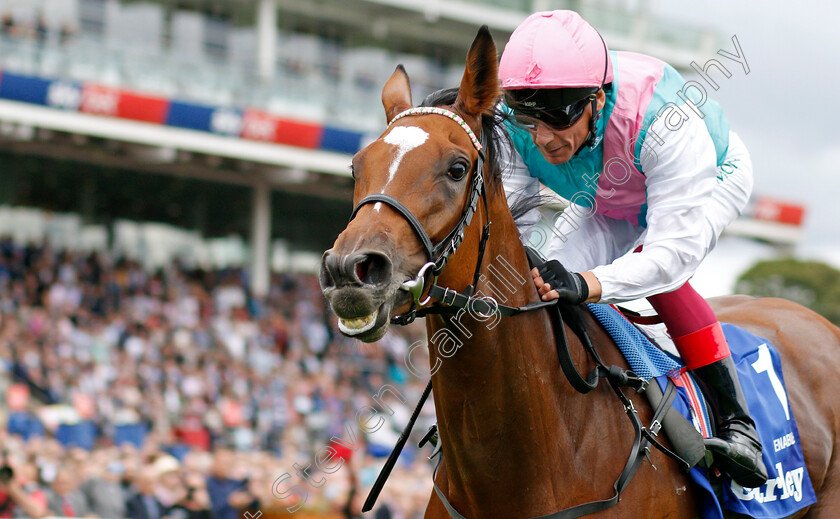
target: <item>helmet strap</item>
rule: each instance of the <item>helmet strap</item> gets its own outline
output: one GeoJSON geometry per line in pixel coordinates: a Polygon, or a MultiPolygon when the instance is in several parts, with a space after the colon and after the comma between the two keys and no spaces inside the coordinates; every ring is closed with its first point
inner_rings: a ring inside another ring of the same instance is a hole
{"type": "Polygon", "coordinates": [[[597,93],[591,95],[591,114],[589,126],[589,136],[584,146],[588,146],[591,150],[595,148],[599,141],[597,138],[597,123],[600,118],[601,114],[597,107],[597,93]]]}
{"type": "Polygon", "coordinates": [[[597,123],[601,116],[600,112],[597,108],[597,92],[591,95],[591,114],[589,125],[589,133],[586,141],[576,150],[575,155],[581,152],[584,148],[588,147],[591,151],[597,146],[601,139],[598,138],[597,133],[597,123]]]}
{"type": "MultiPolygon", "coordinates": [[[[600,118],[601,114],[597,107],[597,92],[591,96],[591,109],[592,114],[590,119],[589,136],[584,145],[589,147],[591,151],[597,146],[601,139],[597,137],[597,123],[600,118]]],[[[599,91],[603,90],[608,71],[609,63],[609,54],[608,49],[602,35],[596,30],[603,44],[605,55],[605,63],[604,72],[599,91]]]]}

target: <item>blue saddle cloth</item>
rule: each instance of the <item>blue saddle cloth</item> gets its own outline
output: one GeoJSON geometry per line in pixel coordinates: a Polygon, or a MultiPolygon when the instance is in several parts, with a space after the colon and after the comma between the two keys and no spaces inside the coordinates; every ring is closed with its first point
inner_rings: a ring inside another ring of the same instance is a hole
{"type": "MultiPolygon", "coordinates": [[[[724,475],[723,502],[719,503],[704,468],[696,465],[689,474],[697,486],[705,491],[701,515],[702,519],[723,519],[722,508],[758,519],[781,519],[815,503],[817,499],[804,463],[797,426],[787,396],[779,353],[770,342],[734,325],[723,323],[722,326],[738,371],[741,385],[763,446],[763,458],[769,474],[768,482],[761,487],[752,489],[741,487],[724,475]]],[[[622,352],[635,373],[647,379],[656,379],[664,391],[669,377],[675,380],[679,392],[673,406],[703,432],[695,416],[691,414],[692,389],[680,381],[683,364],[653,344],[648,338],[613,307],[601,304],[588,304],[589,309],[607,330],[622,352]]]]}

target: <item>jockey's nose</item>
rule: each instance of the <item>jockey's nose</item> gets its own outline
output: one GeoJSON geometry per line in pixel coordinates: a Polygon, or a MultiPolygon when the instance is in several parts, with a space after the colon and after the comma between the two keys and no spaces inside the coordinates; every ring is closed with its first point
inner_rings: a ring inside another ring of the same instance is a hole
{"type": "Polygon", "coordinates": [[[532,133],[534,142],[537,146],[546,147],[554,138],[553,131],[546,126],[542,124],[536,124],[536,128],[532,133]]]}
{"type": "Polygon", "coordinates": [[[392,273],[392,262],[385,254],[375,251],[354,252],[344,255],[331,250],[323,255],[319,278],[322,288],[340,288],[346,286],[361,286],[366,285],[377,288],[384,286],[391,281],[392,273]]]}

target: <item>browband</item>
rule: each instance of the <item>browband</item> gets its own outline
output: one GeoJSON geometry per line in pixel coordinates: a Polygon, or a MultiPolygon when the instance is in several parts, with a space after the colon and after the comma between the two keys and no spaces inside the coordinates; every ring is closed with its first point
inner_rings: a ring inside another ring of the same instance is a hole
{"type": "Polygon", "coordinates": [[[481,153],[482,145],[473,131],[461,116],[449,110],[439,107],[415,107],[406,110],[398,114],[390,121],[389,126],[399,119],[406,116],[413,115],[425,115],[432,114],[441,115],[450,118],[461,126],[469,136],[475,148],[481,153]]]}

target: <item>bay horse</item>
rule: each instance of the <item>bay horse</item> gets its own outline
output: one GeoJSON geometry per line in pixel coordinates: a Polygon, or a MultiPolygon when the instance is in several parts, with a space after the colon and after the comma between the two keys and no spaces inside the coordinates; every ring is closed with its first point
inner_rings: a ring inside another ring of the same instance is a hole
{"type": "MultiPolygon", "coordinates": [[[[517,307],[540,301],[530,276],[527,258],[502,187],[493,113],[499,98],[496,46],[485,26],[473,41],[456,99],[434,115],[412,106],[408,76],[400,65],[385,84],[382,95],[388,127],[381,137],[355,155],[351,164],[355,181],[353,218],[322,258],[320,283],[344,334],[370,343],[384,336],[391,320],[413,315],[416,306],[435,309],[475,291],[517,307]],[[507,293],[493,277],[493,262],[499,260],[523,282],[507,293]],[[428,279],[435,276],[434,284],[449,289],[436,303],[425,299],[428,279]],[[476,200],[476,185],[487,192],[482,204],[476,200]],[[480,162],[484,162],[484,185],[480,185],[480,162]]],[[[459,315],[430,313],[426,318],[434,400],[444,460],[434,480],[456,511],[468,518],[517,518],[538,517],[585,502],[608,498],[634,438],[623,408],[605,383],[585,396],[572,388],[558,368],[556,335],[565,332],[574,362],[585,372],[595,366],[574,333],[553,327],[547,311],[534,311],[494,320],[486,309],[459,315]]],[[[805,459],[819,502],[795,517],[834,519],[840,517],[840,398],[840,330],[812,311],[784,300],[731,296],[712,301],[720,320],[738,325],[772,342],[781,352],[791,407],[798,422],[805,459]]],[[[617,506],[593,516],[635,519],[697,517],[698,499],[685,472],[655,449],[649,463],[643,463],[617,506]]],[[[604,328],[586,311],[583,322],[605,363],[628,366],[604,328]]],[[[450,517],[439,498],[433,491],[426,512],[426,518],[450,517]]],[[[631,397],[646,424],[654,413],[642,395],[631,397]]]]}

